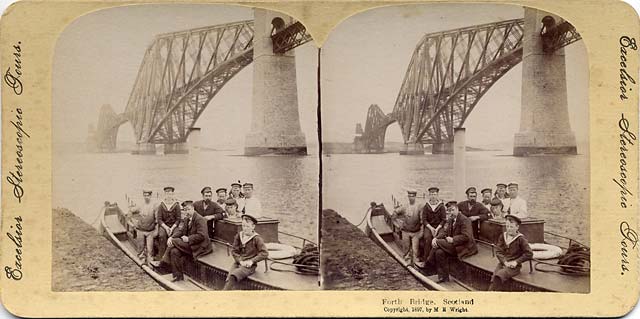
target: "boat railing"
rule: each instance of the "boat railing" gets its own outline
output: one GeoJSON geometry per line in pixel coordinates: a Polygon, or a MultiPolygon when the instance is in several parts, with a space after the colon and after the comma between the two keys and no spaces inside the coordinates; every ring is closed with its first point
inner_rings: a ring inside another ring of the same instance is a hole
{"type": "Polygon", "coordinates": [[[318,244],[306,238],[292,234],[281,231],[278,231],[278,234],[286,235],[287,236],[298,239],[302,241],[302,243],[301,247],[295,247],[294,245],[295,248],[302,249],[306,246],[307,243],[313,244],[315,247],[318,244]]]}
{"type": "Polygon", "coordinates": [[[588,247],[588,246],[572,238],[554,233],[548,231],[544,231],[545,235],[547,234],[550,235],[560,238],[565,239],[569,241],[569,243],[568,247],[564,247],[559,245],[557,246],[566,250],[567,249],[573,245],[573,243],[576,243],[581,246],[588,247]]]}

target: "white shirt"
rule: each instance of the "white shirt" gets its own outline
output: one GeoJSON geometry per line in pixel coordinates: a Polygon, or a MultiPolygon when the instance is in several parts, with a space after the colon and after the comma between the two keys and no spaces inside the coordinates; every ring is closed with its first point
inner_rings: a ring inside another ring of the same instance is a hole
{"type": "Polygon", "coordinates": [[[503,205],[503,209],[501,209],[505,212],[508,212],[511,204],[511,199],[506,197],[501,199],[500,199],[503,205]]]}
{"type": "MultiPolygon", "coordinates": [[[[244,201],[244,206],[243,208],[245,213],[257,218],[262,216],[262,207],[260,201],[256,197],[246,198],[245,196],[244,201]]],[[[242,209],[239,210],[242,211],[242,209]]]]}
{"type": "Polygon", "coordinates": [[[527,204],[525,200],[520,197],[515,197],[517,198],[511,198],[510,201],[510,206],[509,210],[510,214],[514,215],[520,218],[524,218],[528,217],[527,208],[527,204]]]}

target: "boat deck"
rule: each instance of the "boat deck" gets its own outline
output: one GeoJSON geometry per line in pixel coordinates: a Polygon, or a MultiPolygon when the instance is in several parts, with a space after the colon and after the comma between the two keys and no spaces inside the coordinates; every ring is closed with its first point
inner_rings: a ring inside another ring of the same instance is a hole
{"type": "MultiPolygon", "coordinates": [[[[443,287],[450,290],[486,290],[492,274],[496,267],[498,261],[492,252],[492,246],[478,241],[478,253],[462,260],[454,260],[450,266],[453,278],[459,282],[455,284],[444,283],[443,287]]],[[[536,261],[532,261],[532,265],[528,262],[523,265],[520,274],[513,278],[512,286],[519,291],[546,291],[576,293],[590,293],[590,276],[572,276],[551,272],[545,272],[534,270],[530,273],[531,267],[535,266],[536,261]]],[[[408,267],[407,263],[402,257],[401,249],[396,242],[396,235],[393,234],[392,229],[383,215],[370,216],[370,226],[384,241],[387,246],[393,250],[392,254],[403,266],[408,267]]],[[[436,281],[438,276],[428,276],[429,280],[436,281]]],[[[545,260],[550,263],[557,263],[557,259],[545,260]]],[[[551,267],[546,265],[545,269],[551,267]]]]}
{"type": "MultiPolygon", "coordinates": [[[[265,285],[277,287],[287,290],[319,290],[318,276],[304,275],[294,273],[295,267],[287,265],[275,264],[271,261],[267,261],[269,267],[268,271],[265,265],[265,261],[261,261],[258,265],[254,274],[250,278],[265,285]]],[[[232,266],[233,258],[231,255],[231,247],[215,242],[213,244],[214,248],[214,252],[198,258],[198,261],[209,266],[226,271],[232,266]]],[[[279,260],[280,262],[291,263],[293,258],[279,260]]]]}
{"type": "MultiPolygon", "coordinates": [[[[152,269],[146,266],[145,272],[153,272],[152,276],[157,276],[169,282],[170,289],[177,290],[197,290],[220,289],[224,283],[228,270],[232,266],[233,260],[230,247],[222,243],[213,241],[213,252],[185,264],[185,281],[171,282],[171,274],[161,269],[152,269]]],[[[249,277],[249,282],[246,286],[252,289],[276,289],[310,291],[320,289],[318,276],[312,275],[304,275],[295,273],[295,266],[282,264],[278,262],[292,263],[292,258],[275,261],[271,260],[260,262],[254,274],[249,277]]],[[[142,261],[137,257],[138,253],[137,247],[142,247],[141,238],[130,239],[117,214],[104,215],[104,223],[109,232],[113,234],[121,248],[127,250],[129,255],[138,265],[142,265],[142,261]]]]}
{"type": "MultiPolygon", "coordinates": [[[[534,260],[531,264],[528,262],[522,265],[521,273],[512,279],[521,283],[539,288],[542,290],[560,292],[589,293],[590,289],[590,276],[574,276],[564,275],[552,272],[545,272],[534,270],[530,274],[530,267],[534,267],[536,262],[534,260]]],[[[460,261],[492,273],[495,269],[498,263],[497,258],[493,256],[491,246],[483,243],[477,243],[478,250],[478,254],[469,257],[460,261]]],[[[557,263],[557,259],[545,260],[550,263],[557,263]]]]}

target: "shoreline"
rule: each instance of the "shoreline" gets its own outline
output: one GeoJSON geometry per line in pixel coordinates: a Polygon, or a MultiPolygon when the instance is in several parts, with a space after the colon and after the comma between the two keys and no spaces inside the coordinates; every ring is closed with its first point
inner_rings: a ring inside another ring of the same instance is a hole
{"type": "Polygon", "coordinates": [[[165,290],[150,277],[119,249],[99,233],[97,229],[85,222],[66,208],[54,208],[52,224],[52,291],[60,292],[83,291],[160,291],[165,290]]]}
{"type": "Polygon", "coordinates": [[[322,289],[335,290],[428,290],[412,274],[375,243],[363,232],[335,211],[330,209],[324,209],[322,213],[321,230],[322,237],[321,252],[321,272],[323,280],[322,289]]]}

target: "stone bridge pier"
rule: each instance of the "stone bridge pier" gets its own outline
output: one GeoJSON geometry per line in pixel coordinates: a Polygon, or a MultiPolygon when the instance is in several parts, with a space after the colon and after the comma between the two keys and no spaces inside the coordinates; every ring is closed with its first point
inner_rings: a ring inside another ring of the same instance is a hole
{"type": "Polygon", "coordinates": [[[525,8],[523,50],[523,64],[520,130],[515,134],[513,152],[514,156],[524,156],[538,154],[577,154],[576,138],[570,126],[568,109],[564,47],[559,49],[552,53],[544,53],[543,48],[543,42],[540,34],[542,17],[550,15],[560,22],[560,18],[546,12],[533,9],[525,8]]]}

